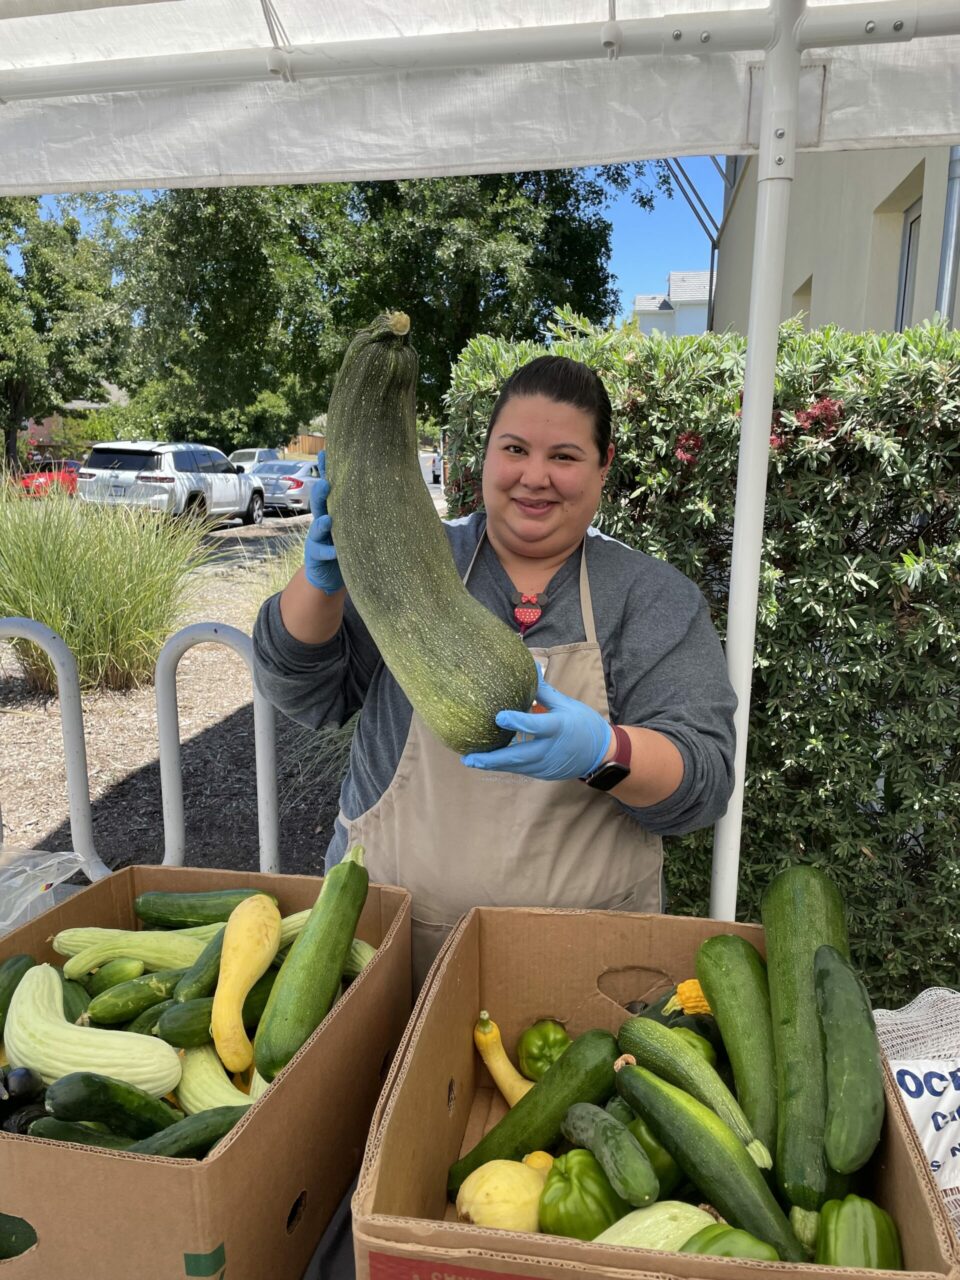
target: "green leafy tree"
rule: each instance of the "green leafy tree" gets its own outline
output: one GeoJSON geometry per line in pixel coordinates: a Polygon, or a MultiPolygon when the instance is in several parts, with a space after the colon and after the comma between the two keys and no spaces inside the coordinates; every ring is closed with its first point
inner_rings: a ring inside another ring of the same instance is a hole
{"type": "Polygon", "coordinates": [[[83,233],[80,221],[60,205],[45,213],[36,198],[0,199],[0,415],[4,436],[4,454],[8,465],[17,465],[17,433],[28,419],[43,417],[69,400],[80,397],[96,400],[103,396],[103,382],[111,375],[126,319],[115,298],[110,254],[105,244],[83,233]]]}
{"type": "Polygon", "coordinates": [[[639,204],[651,208],[656,190],[670,191],[665,169],[626,164],[593,171],[560,171],[364,184],[173,191],[143,196],[126,207],[114,197],[100,198],[86,210],[99,213],[101,238],[115,251],[133,324],[125,384],[136,391],[131,406],[116,415],[121,427],[148,415],[162,437],[190,436],[223,446],[281,443],[324,409],[339,361],[351,334],[385,307],[410,313],[422,370],[420,397],[424,415],[438,415],[452,364],[472,334],[483,331],[514,338],[541,336],[556,304],[569,304],[598,322],[616,308],[615,282],[609,271],[610,225],[604,213],[614,192],[632,190],[639,204]]]}

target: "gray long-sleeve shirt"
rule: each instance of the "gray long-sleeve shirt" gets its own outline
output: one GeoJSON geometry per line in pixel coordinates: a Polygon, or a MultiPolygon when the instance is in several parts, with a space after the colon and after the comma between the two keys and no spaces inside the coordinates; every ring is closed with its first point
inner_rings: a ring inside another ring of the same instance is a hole
{"type": "MultiPolygon", "coordinates": [[[[709,824],[724,812],[733,786],[735,695],[728,681],[720,643],[699,588],[678,571],[591,528],[584,542],[597,636],[602,655],[610,714],[614,723],[645,726],[669,736],[682,754],[684,770],[680,787],[661,804],[628,810],[643,828],[659,834],[681,834],[709,824]]],[[[283,626],[277,595],[263,604],[253,631],[256,684],[266,697],[290,718],[311,727],[342,723],[362,707],[340,798],[342,812],[352,820],[374,805],[392,781],[408,732],[413,708],[382,661],[379,651],[348,597],[340,633],[324,644],[308,645],[295,640],[283,626]]],[[[544,648],[585,641],[579,594],[579,551],[562,565],[546,588],[543,614],[524,636],[532,647],[544,648]]],[[[467,584],[471,594],[513,628],[513,585],[487,539],[481,549],[467,584]]],[[[483,512],[444,524],[460,576],[466,572],[486,523],[483,512]]],[[[338,821],[325,858],[328,867],[337,863],[346,852],[346,831],[338,821]]]]}

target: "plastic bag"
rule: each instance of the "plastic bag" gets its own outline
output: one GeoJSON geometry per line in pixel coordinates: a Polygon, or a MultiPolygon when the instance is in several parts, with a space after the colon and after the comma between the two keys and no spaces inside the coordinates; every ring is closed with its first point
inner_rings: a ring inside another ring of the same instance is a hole
{"type": "Polygon", "coordinates": [[[874,1010],[879,1040],[884,1050],[907,1111],[918,1135],[934,1179],[942,1192],[955,1227],[960,1228],[960,992],[947,988],[929,988],[900,1010],[874,1010]]]}
{"type": "Polygon", "coordinates": [[[58,888],[83,868],[83,858],[73,851],[53,852],[0,845],[0,934],[19,926],[59,903],[75,890],[76,886],[58,888]]]}

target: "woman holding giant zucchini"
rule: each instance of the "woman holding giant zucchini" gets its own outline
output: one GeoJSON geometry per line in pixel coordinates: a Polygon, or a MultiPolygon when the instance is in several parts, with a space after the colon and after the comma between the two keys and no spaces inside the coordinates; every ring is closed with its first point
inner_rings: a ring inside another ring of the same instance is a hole
{"type": "Polygon", "coordinates": [[[402,885],[414,894],[414,977],[419,984],[453,922],[473,905],[526,905],[661,911],[661,836],[703,827],[724,811],[732,786],[734,697],[705,601],[695,585],[668,565],[604,535],[591,526],[614,454],[610,400],[600,378],[582,363],[546,355],[520,368],[504,385],[492,413],[485,445],[482,511],[449,523],[438,521],[418,467],[415,415],[416,357],[406,338],[407,320],[394,312],[357,335],[344,360],[327,415],[327,477],[314,487],[304,566],[262,609],[253,634],[258,686],[288,716],[315,727],[342,722],[362,707],[326,864],[335,864],[355,841],[365,845],[371,880],[402,885]]]}

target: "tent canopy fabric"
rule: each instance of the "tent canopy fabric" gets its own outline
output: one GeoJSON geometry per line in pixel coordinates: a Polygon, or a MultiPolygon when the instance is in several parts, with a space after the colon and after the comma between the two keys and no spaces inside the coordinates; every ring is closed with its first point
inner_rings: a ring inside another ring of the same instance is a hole
{"type": "MultiPolygon", "coordinates": [[[[90,8],[91,0],[0,0],[0,195],[151,186],[195,186],[433,176],[592,164],[676,155],[749,153],[757,149],[764,52],[777,34],[776,11],[732,0],[620,0],[435,0],[430,6],[353,0],[163,0],[90,8]]],[[[854,4],[829,1],[806,5],[795,32],[803,52],[797,138],[799,149],[836,149],[960,142],[960,22],[953,0],[883,0],[854,4]]]]}

